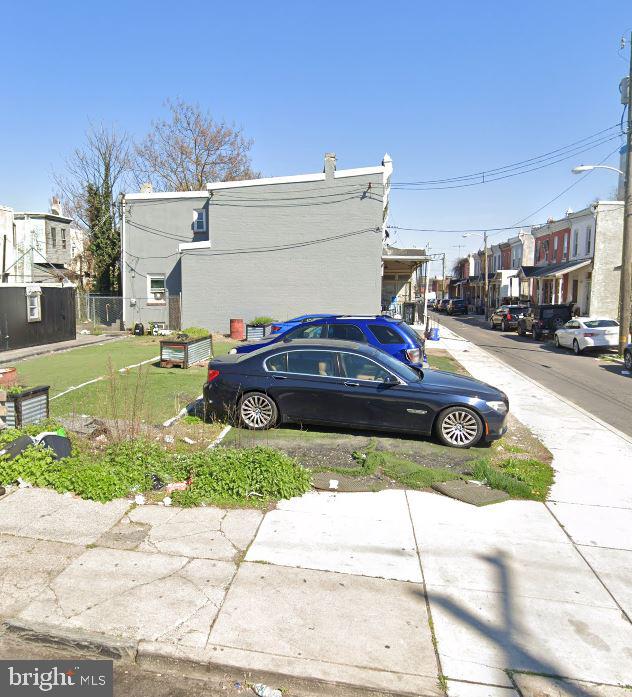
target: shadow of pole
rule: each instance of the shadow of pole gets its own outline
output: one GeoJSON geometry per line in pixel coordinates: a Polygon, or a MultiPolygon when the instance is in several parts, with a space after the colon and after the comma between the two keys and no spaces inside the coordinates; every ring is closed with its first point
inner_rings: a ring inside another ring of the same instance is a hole
{"type": "MultiPolygon", "coordinates": [[[[512,599],[513,595],[512,580],[505,554],[500,549],[495,556],[487,555],[481,558],[495,568],[502,599],[501,619],[499,624],[490,625],[446,596],[427,590],[428,601],[431,607],[435,603],[446,610],[461,623],[467,625],[498,647],[504,655],[505,667],[495,666],[508,674],[517,673],[535,674],[558,679],[572,680],[573,676],[565,676],[552,661],[536,656],[520,644],[520,636],[527,633],[520,625],[512,599]]],[[[577,683],[565,682],[565,692],[576,697],[595,697],[591,693],[585,690],[577,683]]],[[[439,653],[441,656],[441,645],[439,641],[439,653]]],[[[437,622],[436,617],[434,621],[436,631],[437,622]]],[[[445,674],[448,679],[451,675],[445,674]]]]}

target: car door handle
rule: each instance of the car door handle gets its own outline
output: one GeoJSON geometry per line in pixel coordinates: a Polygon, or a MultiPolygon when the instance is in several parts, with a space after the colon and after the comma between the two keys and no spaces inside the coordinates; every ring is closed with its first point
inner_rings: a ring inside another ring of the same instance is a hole
{"type": "Polygon", "coordinates": [[[286,380],[287,378],[287,376],[281,375],[273,375],[273,378],[277,380],[286,380]]]}
{"type": "Polygon", "coordinates": [[[358,382],[346,381],[343,383],[347,386],[352,387],[358,387],[359,385],[359,383],[358,382]]]}

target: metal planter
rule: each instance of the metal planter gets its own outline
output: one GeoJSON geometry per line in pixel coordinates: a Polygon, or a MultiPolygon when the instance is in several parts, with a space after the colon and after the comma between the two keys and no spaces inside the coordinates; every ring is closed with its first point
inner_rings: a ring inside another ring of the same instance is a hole
{"type": "Polygon", "coordinates": [[[168,339],[160,341],[160,367],[174,367],[189,368],[192,364],[202,361],[209,360],[212,356],[212,339],[210,335],[209,336],[178,340],[168,339]]]}
{"type": "Polygon", "coordinates": [[[266,325],[246,325],[246,340],[254,340],[263,338],[271,333],[272,324],[268,324],[266,325]]]}
{"type": "Polygon", "coordinates": [[[49,386],[39,386],[37,387],[23,390],[19,393],[7,394],[5,424],[9,427],[19,428],[31,424],[39,423],[49,418],[49,386]]]}

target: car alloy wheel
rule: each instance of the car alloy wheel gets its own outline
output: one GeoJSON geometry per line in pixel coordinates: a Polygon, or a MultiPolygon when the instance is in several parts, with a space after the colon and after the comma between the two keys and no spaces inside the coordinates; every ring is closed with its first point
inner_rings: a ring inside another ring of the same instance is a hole
{"type": "Polygon", "coordinates": [[[624,363],[625,367],[628,371],[632,371],[632,352],[627,350],[624,354],[624,363]]]}
{"type": "Polygon", "coordinates": [[[560,344],[558,334],[557,336],[557,332],[554,336],[554,343],[556,348],[560,348],[560,344]]]}
{"type": "Polygon", "coordinates": [[[239,415],[241,423],[251,430],[263,430],[272,427],[276,422],[278,414],[275,403],[265,394],[257,392],[245,394],[241,399],[239,405],[239,415]]]}
{"type": "Polygon", "coordinates": [[[535,328],[532,328],[532,336],[533,340],[539,340],[539,336],[535,328]]]}
{"type": "Polygon", "coordinates": [[[496,327],[494,323],[493,320],[490,320],[490,329],[495,331],[496,327]]]}
{"type": "Polygon", "coordinates": [[[480,418],[476,413],[469,409],[464,407],[454,407],[445,411],[440,417],[438,425],[438,434],[440,438],[444,443],[453,447],[462,448],[469,448],[480,440],[482,433],[482,423],[480,418]]]}
{"type": "Polygon", "coordinates": [[[508,325],[506,320],[503,320],[502,323],[502,331],[504,332],[508,332],[509,330],[508,325]]]}
{"type": "Polygon", "coordinates": [[[580,347],[576,338],[573,341],[573,351],[575,355],[580,355],[581,351],[580,347]]]}

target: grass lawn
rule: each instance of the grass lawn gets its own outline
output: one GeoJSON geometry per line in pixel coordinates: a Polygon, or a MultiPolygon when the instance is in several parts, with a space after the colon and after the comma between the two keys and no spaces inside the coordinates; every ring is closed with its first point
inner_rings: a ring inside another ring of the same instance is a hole
{"type": "MultiPolygon", "coordinates": [[[[184,406],[199,396],[206,376],[206,367],[194,367],[185,370],[178,368],[159,368],[155,363],[132,369],[123,374],[117,372],[120,368],[147,360],[159,355],[160,350],[158,337],[131,337],[97,346],[89,346],[32,359],[18,364],[20,382],[31,386],[48,383],[51,387],[50,394],[51,398],[71,387],[101,376],[109,376],[110,365],[115,377],[87,385],[51,401],[51,417],[75,414],[86,414],[108,418],[129,418],[132,409],[150,423],[160,423],[174,415],[184,406]]],[[[227,340],[213,342],[215,356],[226,354],[235,343],[227,340]]]]}
{"type": "Polygon", "coordinates": [[[439,349],[428,352],[428,362],[430,367],[435,369],[467,375],[468,373],[458,361],[447,351],[443,349],[439,349]]]}

